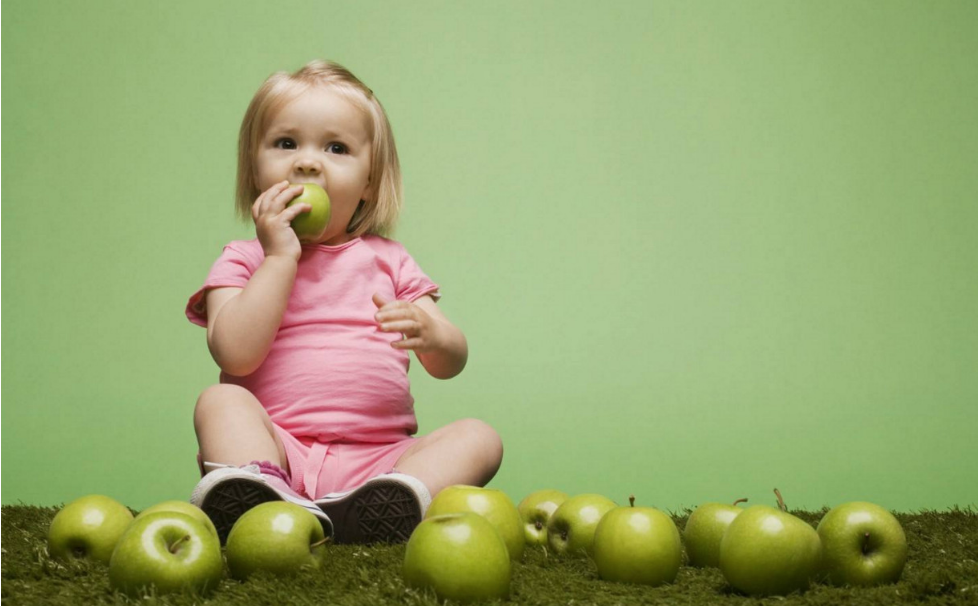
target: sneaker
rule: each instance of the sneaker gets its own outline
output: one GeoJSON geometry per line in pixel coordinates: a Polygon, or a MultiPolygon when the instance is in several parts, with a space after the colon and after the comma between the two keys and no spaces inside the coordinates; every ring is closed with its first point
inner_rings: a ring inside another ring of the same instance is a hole
{"type": "Polygon", "coordinates": [[[335,523],[334,542],[341,543],[405,542],[422,519],[431,501],[430,493],[424,484],[416,478],[401,473],[389,473],[372,478],[356,489],[342,493],[332,493],[313,502],[335,523]]]}
{"type": "Polygon", "coordinates": [[[333,537],[333,525],[329,517],[311,501],[302,497],[291,489],[287,483],[277,476],[261,473],[258,465],[248,465],[243,467],[226,466],[207,473],[194,489],[190,502],[199,507],[210,517],[216,528],[222,544],[226,543],[227,537],[238,518],[251,508],[264,502],[284,500],[299,505],[317,517],[322,525],[326,537],[333,537]]]}

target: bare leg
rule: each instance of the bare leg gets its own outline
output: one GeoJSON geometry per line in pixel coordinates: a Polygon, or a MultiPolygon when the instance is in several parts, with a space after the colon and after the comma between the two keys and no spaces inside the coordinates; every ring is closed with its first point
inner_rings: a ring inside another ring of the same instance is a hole
{"type": "Polygon", "coordinates": [[[416,477],[426,485],[433,497],[444,488],[456,484],[484,486],[493,478],[501,463],[503,452],[501,439],[494,429],[485,423],[475,419],[464,419],[450,424],[419,438],[399,459],[395,467],[396,471],[416,477]]]}
{"type": "Polygon", "coordinates": [[[195,428],[201,454],[204,461],[229,465],[243,466],[253,461],[270,461],[288,472],[287,461],[284,446],[277,434],[267,413],[252,393],[236,385],[220,384],[209,387],[199,396],[194,413],[195,428]]]}

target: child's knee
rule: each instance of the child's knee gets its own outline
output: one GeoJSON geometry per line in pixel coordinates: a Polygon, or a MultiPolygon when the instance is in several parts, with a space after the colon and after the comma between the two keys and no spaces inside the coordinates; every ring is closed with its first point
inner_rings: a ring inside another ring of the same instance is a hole
{"type": "Polygon", "coordinates": [[[498,467],[503,457],[503,446],[501,438],[496,430],[488,424],[478,419],[465,419],[459,422],[462,431],[465,435],[466,442],[476,446],[480,457],[489,465],[498,467]]]}
{"type": "Polygon", "coordinates": [[[194,424],[197,429],[209,422],[214,421],[235,410],[241,411],[241,402],[251,396],[250,392],[239,386],[227,384],[218,384],[207,387],[198,398],[194,412],[194,424]]]}

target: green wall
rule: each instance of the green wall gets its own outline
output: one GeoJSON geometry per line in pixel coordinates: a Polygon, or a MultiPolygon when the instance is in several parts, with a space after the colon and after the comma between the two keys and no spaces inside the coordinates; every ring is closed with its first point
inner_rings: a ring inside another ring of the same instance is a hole
{"type": "Polygon", "coordinates": [[[3,458],[7,462],[3,503],[57,504],[87,493],[105,493],[137,509],[168,498],[187,498],[197,479],[192,412],[197,393],[218,378],[201,329],[186,321],[182,309],[226,241],[254,234],[232,215],[236,133],[247,102],[267,74],[318,58],[338,60],[373,88],[389,111],[404,166],[407,206],[397,235],[443,289],[442,309],[468,334],[469,368],[453,381],[436,381],[414,363],[411,376],[423,433],[462,417],[484,418],[504,436],[505,461],[493,484],[517,500],[538,487],[597,493],[675,510],[709,500],[771,502],[777,486],[790,506],[814,508],[860,498],[902,511],[978,504],[978,169],[978,2],[524,2],[120,2],[5,2],[2,9],[3,157],[2,254],[3,458]]]}

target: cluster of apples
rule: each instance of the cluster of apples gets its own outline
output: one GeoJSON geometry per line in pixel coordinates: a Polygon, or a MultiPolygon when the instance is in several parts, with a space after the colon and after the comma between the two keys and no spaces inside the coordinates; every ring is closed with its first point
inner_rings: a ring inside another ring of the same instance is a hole
{"type": "Polygon", "coordinates": [[[591,557],[602,579],[655,586],[674,581],[682,564],[684,544],[690,566],[719,568],[732,587],[744,593],[760,596],[788,594],[822,578],[835,585],[867,586],[898,581],[907,556],[906,537],[899,523],[888,511],[872,503],[854,502],[838,506],[824,516],[817,529],[788,512],[777,489],[779,508],[757,505],[746,508],[709,502],[697,508],[689,517],[682,536],[670,516],[654,507],[636,507],[633,496],[623,508],[600,494],[569,495],[557,490],[538,490],[522,500],[518,507],[500,490],[454,485],[437,494],[423,521],[408,540],[402,572],[407,585],[434,590],[440,598],[467,601],[506,598],[510,592],[511,562],[520,561],[527,545],[544,546],[557,555],[591,557]]]}
{"type": "Polygon", "coordinates": [[[158,594],[191,591],[204,595],[213,590],[223,577],[225,556],[228,570],[233,578],[244,580],[260,570],[282,575],[321,567],[326,555],[324,545],[328,542],[321,525],[314,515],[297,505],[283,501],[265,503],[252,508],[238,519],[228,535],[224,557],[216,528],[203,511],[186,501],[168,501],[152,506],[134,517],[130,510],[110,497],[90,494],[67,504],[54,518],[49,529],[48,544],[50,555],[57,559],[84,558],[107,564],[110,586],[132,597],[139,597],[154,586],[158,594]]]}
{"type": "Polygon", "coordinates": [[[908,551],[906,536],[899,522],[891,513],[879,506],[868,502],[849,502],[833,508],[820,521],[817,528],[788,513],[780,492],[775,488],[779,508],[757,505],[742,509],[736,506],[742,499],[731,505],[712,503],[702,505],[690,515],[684,531],[687,555],[692,566],[719,567],[729,584],[740,591],[752,595],[782,595],[807,588],[811,582],[821,579],[838,586],[870,586],[896,582],[902,574],[908,551]]]}

